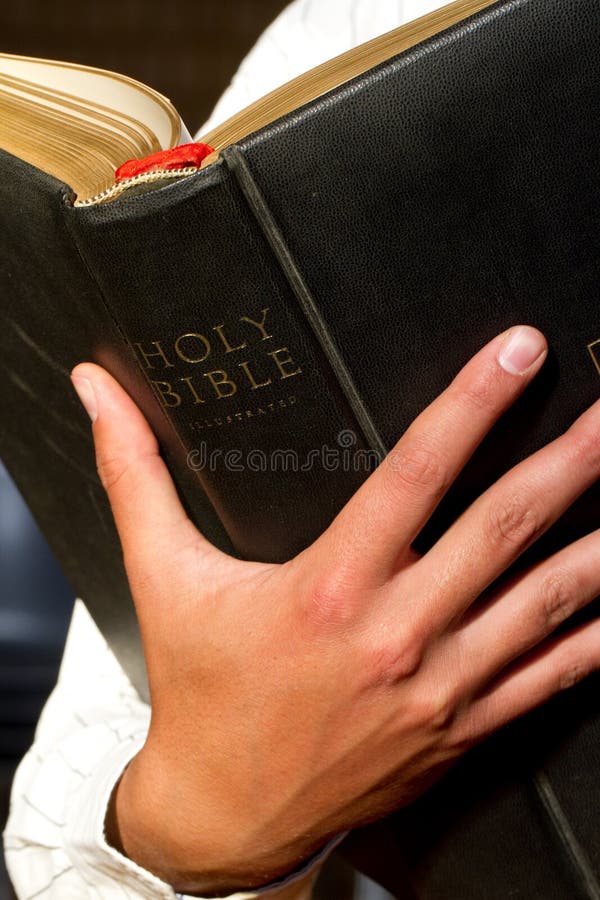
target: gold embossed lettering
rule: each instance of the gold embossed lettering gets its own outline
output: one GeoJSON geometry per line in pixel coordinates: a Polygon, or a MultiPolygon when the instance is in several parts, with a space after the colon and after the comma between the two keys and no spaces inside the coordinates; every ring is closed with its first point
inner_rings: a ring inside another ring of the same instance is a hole
{"type": "Polygon", "coordinates": [[[153,351],[148,352],[144,350],[141,343],[137,342],[134,344],[142,358],[147,368],[155,368],[151,361],[152,358],[158,357],[162,359],[164,366],[162,367],[174,367],[174,363],[170,362],[167,357],[160,341],[154,341],[150,343],[157,349],[153,351]]]}
{"type": "Polygon", "coordinates": [[[274,360],[281,374],[281,379],[292,377],[301,373],[302,371],[301,367],[298,367],[292,371],[289,371],[287,367],[290,365],[295,365],[294,361],[289,354],[289,351],[287,347],[282,347],[275,351],[268,353],[274,360]],[[279,354],[288,353],[287,357],[283,358],[279,358],[279,354]]]}
{"type": "Polygon", "coordinates": [[[165,407],[171,408],[180,406],[182,402],[181,396],[177,393],[173,391],[171,383],[164,381],[152,381],[152,383],[156,389],[162,404],[165,407]]]}
{"type": "Polygon", "coordinates": [[[197,333],[188,333],[179,336],[175,342],[174,349],[178,356],[185,362],[192,364],[196,364],[205,361],[211,353],[211,346],[209,341],[204,335],[197,333]],[[186,353],[182,348],[181,343],[185,341],[186,353]],[[201,355],[197,355],[199,351],[201,355]]]}
{"type": "Polygon", "coordinates": [[[184,382],[188,387],[193,399],[194,404],[200,404],[205,402],[200,396],[197,392],[192,380],[192,376],[188,376],[179,378],[179,381],[184,382]]]}
{"type": "Polygon", "coordinates": [[[234,395],[237,391],[237,387],[235,383],[229,379],[227,373],[223,370],[215,370],[203,374],[203,377],[208,378],[218,399],[222,399],[234,395]],[[229,386],[230,390],[221,390],[225,386],[229,386]],[[215,376],[222,376],[218,378],[215,376]]]}
{"type": "Polygon", "coordinates": [[[250,383],[253,390],[266,386],[272,383],[272,379],[270,378],[265,381],[258,383],[255,379],[248,362],[243,362],[237,365],[242,368],[248,379],[250,383]]]}
{"type": "Polygon", "coordinates": [[[588,344],[588,349],[590,353],[595,366],[598,373],[600,376],[600,339],[588,344]]]}
{"type": "Polygon", "coordinates": [[[265,324],[266,318],[269,308],[264,308],[262,311],[262,317],[260,321],[253,320],[252,318],[245,316],[240,317],[240,322],[246,322],[258,329],[261,335],[260,341],[269,339],[273,336],[267,332],[265,324]]]}
{"type": "Polygon", "coordinates": [[[223,331],[224,325],[221,325],[213,326],[213,330],[217,332],[225,348],[225,352],[228,353],[233,352],[237,350],[243,349],[247,347],[247,342],[245,341],[237,346],[236,347],[232,347],[223,331]]]}

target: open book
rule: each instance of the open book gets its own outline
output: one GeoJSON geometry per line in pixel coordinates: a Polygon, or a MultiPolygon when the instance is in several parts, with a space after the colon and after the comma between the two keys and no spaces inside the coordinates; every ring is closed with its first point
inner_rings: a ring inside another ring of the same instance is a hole
{"type": "MultiPolygon", "coordinates": [[[[124,75],[74,64],[0,54],[0,147],[45,171],[71,186],[81,202],[99,196],[99,202],[115,197],[123,188],[112,192],[115,169],[130,158],[139,158],[189,141],[190,137],[180,117],[168,99],[149,87],[124,75]]],[[[489,5],[493,0],[458,0],[451,4],[336,57],[273,91],[202,137],[202,141],[220,150],[378,64],[489,5]]]]}

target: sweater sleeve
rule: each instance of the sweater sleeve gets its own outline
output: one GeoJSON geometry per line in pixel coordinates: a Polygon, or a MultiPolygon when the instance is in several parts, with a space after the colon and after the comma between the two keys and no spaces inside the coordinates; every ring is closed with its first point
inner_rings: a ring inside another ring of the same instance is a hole
{"type": "MultiPolygon", "coordinates": [[[[59,678],[40,719],[33,744],[19,766],[13,784],[9,818],[4,835],[7,868],[19,898],[90,898],[144,900],[188,900],[106,843],[104,825],[110,795],[128,762],[144,744],[150,717],[149,707],[141,701],[81,601],[76,603],[59,678]]],[[[236,895],[229,900],[267,897],[271,900],[308,900],[319,863],[333,847],[329,846],[295,875],[265,889],[236,895]]]]}
{"type": "Polygon", "coordinates": [[[230,84],[217,103],[209,118],[197,132],[197,138],[267,93],[306,71],[358,45],[444,5],[447,0],[326,0],[296,0],[285,8],[261,36],[241,63],[230,84]]]}

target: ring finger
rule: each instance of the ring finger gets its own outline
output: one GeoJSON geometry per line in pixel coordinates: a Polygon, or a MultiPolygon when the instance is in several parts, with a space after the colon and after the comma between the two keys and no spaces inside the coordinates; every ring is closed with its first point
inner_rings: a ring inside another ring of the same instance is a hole
{"type": "Polygon", "coordinates": [[[471,673],[470,677],[475,686],[487,683],[515,660],[536,646],[550,635],[572,615],[600,595],[600,529],[564,549],[549,559],[535,566],[504,590],[494,594],[483,610],[470,618],[454,635],[455,649],[460,655],[460,666],[463,671],[467,666],[471,673]]]}

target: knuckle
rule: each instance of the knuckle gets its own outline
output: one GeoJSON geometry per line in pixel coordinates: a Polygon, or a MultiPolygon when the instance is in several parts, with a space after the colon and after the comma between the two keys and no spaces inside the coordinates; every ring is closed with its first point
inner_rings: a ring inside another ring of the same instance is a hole
{"type": "Polygon", "coordinates": [[[399,485],[400,490],[405,486],[431,489],[437,492],[445,489],[450,481],[447,461],[433,448],[421,443],[413,442],[403,447],[401,446],[388,457],[389,462],[388,469],[397,491],[399,485]]]}
{"type": "Polygon", "coordinates": [[[465,379],[458,388],[458,399],[471,410],[479,412],[488,410],[497,406],[497,398],[500,381],[496,367],[488,366],[477,374],[475,378],[465,379]]]}
{"type": "Polygon", "coordinates": [[[392,688],[415,677],[422,667],[425,651],[425,643],[416,629],[407,629],[399,639],[396,633],[393,641],[379,642],[368,651],[368,662],[366,668],[370,674],[370,679],[380,686],[392,688]]]}
{"type": "Polygon", "coordinates": [[[351,574],[339,567],[319,577],[310,588],[306,595],[305,614],[307,621],[318,630],[347,630],[353,622],[355,615],[354,593],[351,574]]]}
{"type": "Polygon", "coordinates": [[[553,571],[545,577],[540,587],[541,604],[544,623],[554,629],[567,619],[577,608],[577,600],[581,593],[581,587],[579,579],[572,570],[562,569],[553,571]]]}
{"type": "Polygon", "coordinates": [[[557,687],[559,691],[566,691],[573,687],[585,679],[589,673],[588,668],[580,661],[569,660],[560,668],[557,687]]]}
{"type": "Polygon", "coordinates": [[[106,491],[110,491],[123,477],[129,469],[129,465],[127,460],[121,457],[112,457],[99,454],[97,456],[96,463],[98,475],[103,486],[106,491]]]}
{"type": "Polygon", "coordinates": [[[494,546],[508,544],[520,547],[528,545],[541,531],[541,518],[535,503],[527,496],[514,495],[506,498],[500,498],[491,504],[488,511],[487,532],[494,546]]]}
{"type": "Polygon", "coordinates": [[[455,690],[449,680],[438,680],[434,685],[429,687],[426,694],[421,701],[421,715],[424,722],[431,731],[437,732],[450,730],[455,721],[459,706],[455,690]]]}
{"type": "Polygon", "coordinates": [[[570,429],[569,436],[571,440],[571,454],[573,462],[579,467],[583,467],[583,471],[590,470],[594,472],[600,469],[600,443],[598,440],[597,429],[593,429],[583,423],[578,423],[570,429]]]}

